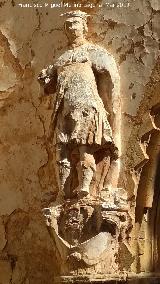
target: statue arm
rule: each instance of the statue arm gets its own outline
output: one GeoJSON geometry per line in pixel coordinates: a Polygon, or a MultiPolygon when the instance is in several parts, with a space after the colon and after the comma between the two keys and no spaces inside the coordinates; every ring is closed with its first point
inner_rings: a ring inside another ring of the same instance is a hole
{"type": "MultiPolygon", "coordinates": [[[[108,78],[111,82],[110,86],[111,90],[111,102],[112,106],[113,121],[112,130],[115,143],[118,145],[120,144],[120,135],[121,129],[120,131],[121,125],[121,113],[120,92],[120,80],[119,71],[117,67],[116,63],[112,55],[108,53],[105,49],[98,46],[95,46],[93,50],[90,53],[90,59],[92,63],[93,68],[97,73],[102,74],[107,74],[106,78],[108,78]]],[[[108,99],[106,98],[102,98],[103,101],[108,99]]],[[[106,85],[107,87],[108,83],[106,80],[106,85]]]]}
{"type": "Polygon", "coordinates": [[[45,94],[51,94],[55,93],[56,89],[57,81],[57,71],[55,67],[53,66],[55,65],[49,65],[49,66],[41,71],[38,77],[38,80],[41,86],[44,88],[45,94]]]}
{"type": "Polygon", "coordinates": [[[121,109],[120,90],[120,80],[119,71],[117,67],[116,63],[113,57],[109,56],[108,61],[106,57],[106,63],[104,66],[104,72],[108,72],[110,75],[111,80],[112,84],[111,97],[112,104],[112,108],[113,120],[112,129],[114,140],[119,150],[119,155],[121,152],[121,109]]]}
{"type": "Polygon", "coordinates": [[[118,154],[119,158],[111,163],[111,166],[108,174],[110,178],[106,182],[105,187],[111,187],[116,188],[118,184],[121,164],[121,111],[120,88],[120,80],[119,71],[117,67],[116,63],[112,55],[111,55],[104,49],[100,47],[96,46],[91,53],[90,60],[91,60],[93,69],[99,74],[107,75],[103,77],[106,78],[103,82],[104,86],[104,92],[103,91],[103,87],[100,94],[103,101],[110,101],[110,107],[109,111],[112,115],[112,119],[111,124],[113,138],[116,145],[118,149],[118,154]],[[108,92],[105,92],[106,88],[108,92]]]}

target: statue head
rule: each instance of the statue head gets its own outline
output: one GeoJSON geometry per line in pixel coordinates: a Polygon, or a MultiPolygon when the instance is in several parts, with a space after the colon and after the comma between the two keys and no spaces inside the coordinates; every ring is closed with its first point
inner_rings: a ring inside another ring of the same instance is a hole
{"type": "Polygon", "coordinates": [[[74,40],[79,38],[80,39],[85,38],[85,34],[86,34],[88,30],[87,25],[87,17],[88,15],[86,13],[79,10],[78,11],[74,11],[66,13],[67,18],[64,25],[65,31],[66,34],[70,42],[73,42],[74,40]]]}

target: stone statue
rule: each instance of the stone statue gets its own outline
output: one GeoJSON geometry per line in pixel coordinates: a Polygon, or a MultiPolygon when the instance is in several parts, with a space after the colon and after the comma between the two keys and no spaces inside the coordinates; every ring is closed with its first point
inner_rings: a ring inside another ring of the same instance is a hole
{"type": "Polygon", "coordinates": [[[65,191],[68,198],[78,195],[79,198],[89,195],[91,184],[93,181],[93,177],[96,171],[96,159],[98,160],[100,155],[107,157],[107,169],[109,168],[111,159],[115,161],[118,157],[117,147],[113,138],[111,126],[109,122],[107,109],[100,93],[103,93],[103,86],[98,85],[98,76],[101,74],[106,74],[111,83],[107,95],[114,89],[119,80],[118,72],[113,57],[109,54],[103,48],[88,42],[85,37],[87,30],[87,13],[79,11],[74,11],[66,14],[67,18],[65,25],[65,32],[69,41],[69,49],[61,55],[53,65],[49,65],[46,69],[43,69],[38,78],[40,84],[44,87],[45,93],[50,94],[56,93],[55,105],[51,125],[51,131],[52,143],[55,147],[57,167],[57,172],[59,187],[59,196],[63,197],[65,191]],[[76,175],[79,182],[73,181],[76,175]]]}
{"type": "Polygon", "coordinates": [[[123,189],[118,187],[120,144],[120,130],[121,114],[119,94],[119,75],[114,59],[104,48],[88,42],[85,38],[87,31],[87,14],[80,11],[74,11],[66,14],[65,31],[69,41],[69,48],[56,61],[41,72],[38,78],[44,89],[44,94],[54,94],[55,98],[54,110],[51,123],[49,139],[55,156],[55,169],[59,186],[58,194],[56,200],[43,210],[46,222],[57,249],[61,265],[61,276],[71,275],[72,272],[84,269],[83,273],[114,273],[118,270],[117,257],[119,248],[118,243],[120,239],[124,240],[130,227],[130,218],[128,214],[127,194],[123,189]]]}

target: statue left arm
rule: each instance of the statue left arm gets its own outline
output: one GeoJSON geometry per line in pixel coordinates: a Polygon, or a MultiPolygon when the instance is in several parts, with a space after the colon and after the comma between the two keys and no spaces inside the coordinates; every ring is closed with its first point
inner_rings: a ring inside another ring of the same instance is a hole
{"type": "Polygon", "coordinates": [[[102,99],[103,101],[110,100],[111,100],[111,106],[110,111],[112,114],[112,118],[111,125],[114,142],[118,149],[118,155],[120,157],[116,160],[112,162],[109,172],[110,180],[106,182],[106,187],[117,187],[119,178],[120,168],[121,162],[120,164],[121,148],[121,112],[120,89],[120,78],[118,69],[115,61],[112,55],[108,53],[105,49],[98,46],[93,46],[90,51],[89,53],[90,57],[90,61],[92,62],[93,71],[94,70],[100,74],[106,74],[106,81],[102,81],[104,82],[106,88],[110,88],[110,90],[106,90],[109,92],[101,92],[102,99]],[[107,80],[109,80],[111,84],[110,83],[109,85],[107,80]],[[110,94],[110,96],[107,95],[110,94]]]}
{"type": "MultiPolygon", "coordinates": [[[[106,77],[112,82],[109,85],[110,90],[108,90],[108,93],[111,93],[112,114],[113,118],[112,125],[112,129],[114,140],[116,144],[120,144],[120,139],[121,117],[121,113],[120,92],[120,78],[118,69],[115,61],[112,55],[110,54],[103,48],[95,45],[90,48],[89,53],[90,60],[92,63],[93,70],[94,70],[99,74],[104,74],[108,75],[109,74],[110,75],[106,77]]],[[[101,93],[102,98],[103,102],[110,99],[106,97],[108,95],[101,93]],[[104,95],[105,97],[102,96],[104,95]]],[[[106,80],[106,86],[108,86],[108,82],[106,80]]]]}

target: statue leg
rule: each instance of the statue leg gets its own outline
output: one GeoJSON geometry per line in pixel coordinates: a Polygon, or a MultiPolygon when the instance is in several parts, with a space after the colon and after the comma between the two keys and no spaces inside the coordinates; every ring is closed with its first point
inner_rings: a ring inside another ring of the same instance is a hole
{"type": "Polygon", "coordinates": [[[79,182],[78,196],[81,197],[89,195],[89,191],[91,182],[95,171],[96,171],[96,165],[95,161],[94,156],[87,151],[87,147],[86,146],[82,146],[79,148],[80,156],[80,161],[77,165],[77,169],[79,182]]]}
{"type": "Polygon", "coordinates": [[[104,182],[104,188],[108,188],[112,189],[113,188],[117,188],[119,175],[120,169],[120,161],[118,160],[113,160],[111,163],[111,164],[105,179],[104,182]]]}
{"type": "Polygon", "coordinates": [[[56,159],[57,167],[56,171],[58,183],[59,189],[58,197],[62,199],[64,198],[65,192],[65,188],[68,177],[69,178],[71,170],[71,164],[68,156],[68,150],[66,145],[57,145],[56,152],[56,159]]]}

